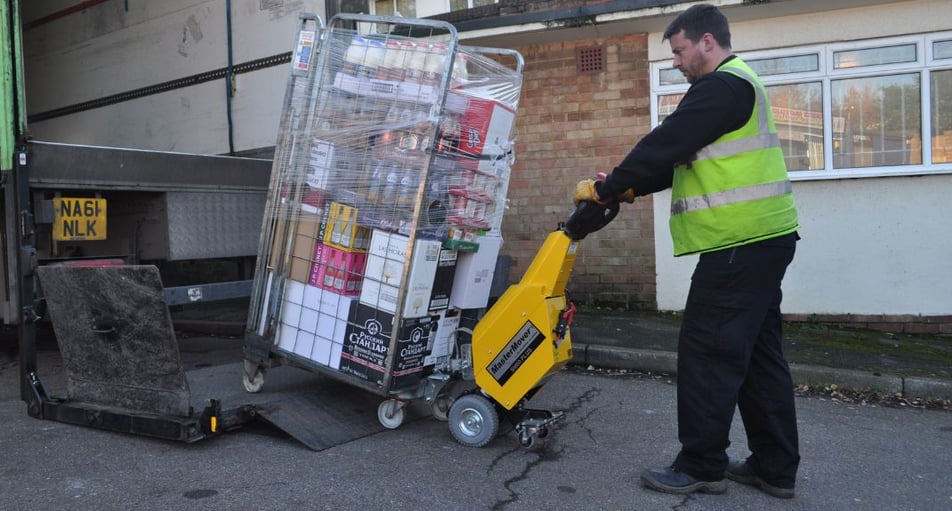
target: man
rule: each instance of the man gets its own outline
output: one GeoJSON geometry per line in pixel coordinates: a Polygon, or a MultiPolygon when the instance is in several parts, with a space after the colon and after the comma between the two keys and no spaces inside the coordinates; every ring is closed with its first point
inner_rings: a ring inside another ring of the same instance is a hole
{"type": "Polygon", "coordinates": [[[791,188],[763,83],[747,64],[732,54],[728,19],[716,8],[709,5],[694,5],[676,18],[663,34],[674,54],[674,64],[692,84],[675,111],[637,144],[612,173],[578,183],[574,201],[626,201],[670,187],[672,191],[670,228],[675,255],[700,254],[690,287],[679,336],[678,359],[678,425],[681,450],[670,467],[645,470],[640,477],[645,487],[669,493],[725,492],[726,478],[755,486],[775,497],[792,498],[799,461],[798,438],[792,379],[782,351],[781,280],[796,251],[798,220],[791,188]],[[744,461],[729,461],[726,453],[735,406],[739,408],[752,454],[744,461]]]}

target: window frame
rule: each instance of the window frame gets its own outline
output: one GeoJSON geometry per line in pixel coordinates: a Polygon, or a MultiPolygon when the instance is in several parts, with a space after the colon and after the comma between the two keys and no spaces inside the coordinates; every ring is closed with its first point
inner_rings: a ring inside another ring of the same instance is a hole
{"type": "MultiPolygon", "coordinates": [[[[932,163],[932,151],[931,72],[952,70],[952,58],[934,59],[933,46],[935,42],[952,41],[952,31],[822,44],[815,44],[757,51],[737,51],[737,55],[746,60],[755,60],[816,54],[818,58],[818,70],[785,74],[767,75],[761,77],[766,86],[821,82],[823,129],[823,168],[815,170],[799,170],[789,172],[792,181],[945,174],[952,174],[952,163],[932,163]],[[858,167],[841,169],[834,168],[832,89],[832,81],[851,78],[869,78],[918,73],[920,85],[920,137],[922,141],[922,161],[926,163],[890,166],[858,167]],[[916,60],[912,62],[894,63],[834,69],[834,56],[836,52],[890,47],[905,44],[916,44],[916,60]]],[[[652,126],[658,126],[660,96],[686,92],[690,84],[660,85],[661,70],[672,68],[672,59],[649,62],[651,87],[650,120],[652,126]]]]}

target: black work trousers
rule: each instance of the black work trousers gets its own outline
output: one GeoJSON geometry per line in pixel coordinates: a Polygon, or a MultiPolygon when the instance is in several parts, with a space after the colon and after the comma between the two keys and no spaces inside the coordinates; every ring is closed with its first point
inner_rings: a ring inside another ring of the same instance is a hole
{"type": "Polygon", "coordinates": [[[728,461],[729,432],[736,406],[740,411],[752,455],[748,461],[762,478],[778,487],[793,488],[799,462],[798,437],[792,378],[782,351],[781,281],[794,255],[798,236],[794,233],[743,246],[702,254],[693,275],[679,337],[677,386],[679,439],[683,447],[674,463],[676,468],[701,480],[722,480],[728,461]]]}

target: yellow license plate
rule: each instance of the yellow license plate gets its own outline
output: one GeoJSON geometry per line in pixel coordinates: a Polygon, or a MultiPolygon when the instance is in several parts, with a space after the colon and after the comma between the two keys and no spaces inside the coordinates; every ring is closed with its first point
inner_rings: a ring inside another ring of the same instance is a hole
{"type": "Polygon", "coordinates": [[[56,241],[84,240],[106,240],[107,228],[107,200],[100,198],[68,198],[62,197],[53,199],[54,215],[53,236],[56,241]]]}

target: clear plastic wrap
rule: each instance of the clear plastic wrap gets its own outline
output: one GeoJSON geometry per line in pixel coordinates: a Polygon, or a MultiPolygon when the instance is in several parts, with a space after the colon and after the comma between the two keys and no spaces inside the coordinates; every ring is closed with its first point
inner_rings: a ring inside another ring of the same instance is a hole
{"type": "Polygon", "coordinates": [[[500,236],[512,159],[512,134],[521,86],[522,57],[511,51],[458,46],[451,35],[419,20],[399,21],[402,26],[420,22],[427,31],[422,37],[415,31],[366,34],[336,26],[333,19],[307,69],[293,66],[279,134],[272,179],[272,195],[266,215],[255,293],[272,298],[253,303],[251,329],[272,340],[277,351],[346,374],[382,391],[410,386],[448,357],[445,339],[434,344],[436,327],[450,306],[454,279],[452,270],[459,254],[478,251],[483,236],[500,236]]]}

